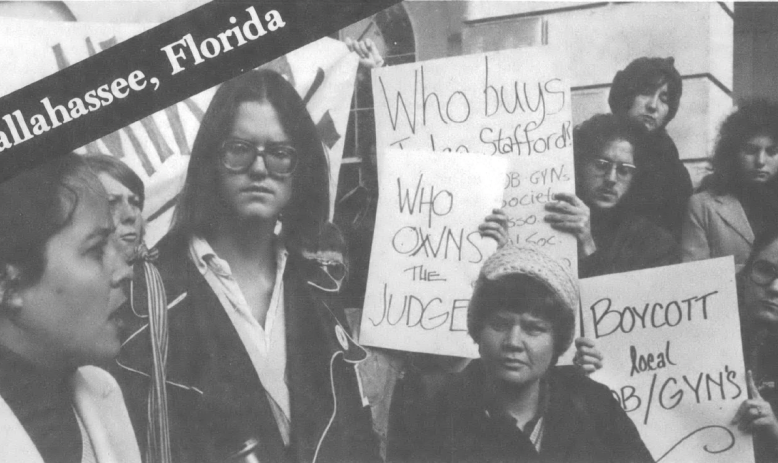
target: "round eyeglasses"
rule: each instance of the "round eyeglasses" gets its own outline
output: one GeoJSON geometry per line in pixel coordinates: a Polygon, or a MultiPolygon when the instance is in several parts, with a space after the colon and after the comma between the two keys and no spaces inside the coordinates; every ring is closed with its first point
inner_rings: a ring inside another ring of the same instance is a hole
{"type": "Polygon", "coordinates": [[[287,176],[293,173],[298,161],[297,151],[291,146],[287,144],[267,144],[261,150],[255,145],[244,140],[236,139],[228,139],[221,144],[219,153],[221,161],[225,168],[233,172],[244,172],[255,162],[257,157],[261,156],[268,172],[277,176],[287,176]]]}
{"type": "Polygon", "coordinates": [[[778,268],[771,263],[763,260],[758,260],[752,264],[750,271],[750,279],[756,284],[760,286],[767,286],[773,283],[778,277],[778,268]]]}
{"type": "Polygon", "coordinates": [[[609,175],[611,171],[615,168],[618,180],[626,180],[632,178],[636,170],[636,166],[632,164],[628,163],[610,161],[610,160],[602,158],[592,158],[592,164],[596,172],[600,175],[609,175]]]}

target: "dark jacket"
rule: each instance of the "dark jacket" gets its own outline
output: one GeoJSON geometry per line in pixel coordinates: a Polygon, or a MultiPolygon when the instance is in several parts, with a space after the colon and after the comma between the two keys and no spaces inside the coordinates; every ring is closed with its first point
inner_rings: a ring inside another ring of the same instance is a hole
{"type": "MultiPolygon", "coordinates": [[[[741,333],[746,369],[752,372],[755,384],[761,395],[771,406],[774,414],[778,415],[778,361],[778,333],[772,332],[762,323],[756,322],[741,316],[741,333]]],[[[754,437],[754,450],[756,463],[773,463],[778,461],[778,449],[765,436],[757,434],[754,437]]]]}
{"type": "Polygon", "coordinates": [[[410,450],[396,453],[406,455],[408,461],[469,462],[489,462],[608,463],[653,462],[652,458],[642,441],[635,426],[605,386],[595,382],[567,367],[553,367],[547,375],[548,395],[540,452],[536,451],[530,440],[515,425],[515,421],[491,416],[486,413],[487,408],[482,390],[483,374],[481,361],[474,361],[444,389],[429,411],[421,413],[424,430],[414,436],[406,436],[405,443],[410,450]]]}
{"type": "Polygon", "coordinates": [[[613,214],[609,214],[592,217],[592,231],[597,249],[595,253],[579,260],[579,278],[584,278],[656,267],[678,263],[680,259],[680,249],[670,233],[651,222],[630,212],[623,211],[613,214]]]}
{"type": "Polygon", "coordinates": [[[640,175],[632,186],[627,206],[633,212],[648,219],[657,225],[669,231],[676,241],[680,240],[682,224],[687,210],[687,203],[693,191],[690,175],[688,171],[680,160],[677,148],[673,141],[664,129],[660,129],[655,133],[650,134],[646,137],[644,160],[640,168],[640,175]]]}
{"type": "MultiPolygon", "coordinates": [[[[174,461],[178,463],[226,461],[226,456],[251,437],[259,440],[258,458],[264,462],[311,462],[334,409],[330,383],[332,374],[337,401],[337,413],[322,442],[317,462],[378,461],[378,443],[371,426],[369,409],[362,406],[353,362],[364,358],[364,351],[348,339],[348,350],[341,347],[334,328],[341,323],[348,333],[342,309],[331,302],[326,302],[301,276],[299,263],[290,255],[284,275],[286,333],[287,339],[287,380],[290,392],[291,412],[291,444],[285,448],[263,387],[237,332],[217,297],[189,257],[189,239],[168,235],[159,243],[160,258],[157,264],[164,281],[168,301],[169,347],[167,370],[169,420],[174,461]],[[183,299],[171,305],[184,294],[183,299]]],[[[151,365],[151,353],[146,323],[133,315],[129,321],[141,329],[124,344],[118,359],[119,367],[116,375],[124,391],[131,417],[142,449],[146,441],[147,411],[151,365]]]]}

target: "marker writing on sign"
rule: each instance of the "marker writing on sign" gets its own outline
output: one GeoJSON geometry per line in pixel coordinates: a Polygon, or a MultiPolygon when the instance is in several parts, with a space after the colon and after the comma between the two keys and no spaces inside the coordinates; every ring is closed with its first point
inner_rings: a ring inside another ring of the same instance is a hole
{"type": "Polygon", "coordinates": [[[593,316],[595,339],[605,337],[617,332],[629,333],[638,328],[642,329],[668,327],[675,327],[682,323],[685,315],[688,322],[692,322],[694,316],[707,320],[708,298],[718,293],[718,291],[714,291],[700,296],[695,296],[678,301],[672,300],[665,303],[659,302],[646,302],[642,308],[634,306],[626,306],[620,309],[613,309],[611,298],[605,297],[595,302],[590,307],[593,316]]]}
{"type": "Polygon", "coordinates": [[[742,387],[736,382],[737,373],[726,364],[723,369],[715,372],[700,372],[695,375],[691,373],[678,376],[659,377],[659,373],[654,373],[648,391],[642,390],[635,386],[630,384],[622,386],[616,390],[611,390],[613,395],[627,413],[643,410],[643,423],[648,424],[652,409],[652,405],[658,404],[663,410],[671,410],[684,403],[697,404],[722,400],[737,400],[743,393],[742,387]]]}
{"type": "Polygon", "coordinates": [[[666,343],[664,351],[660,351],[655,357],[652,353],[645,355],[639,355],[635,346],[634,345],[630,346],[630,353],[631,365],[630,376],[648,371],[653,371],[665,368],[670,365],[678,365],[671,360],[670,351],[670,343],[669,339],[666,343]]]}
{"type": "Polygon", "coordinates": [[[395,304],[394,294],[389,290],[389,285],[385,283],[383,294],[383,310],[380,318],[376,320],[371,316],[370,320],[373,326],[385,325],[394,326],[399,325],[411,328],[416,328],[428,331],[439,329],[451,331],[467,331],[466,324],[466,315],[469,299],[454,299],[449,306],[445,305],[442,298],[436,297],[424,300],[419,296],[411,294],[403,295],[401,304],[395,304]]]}

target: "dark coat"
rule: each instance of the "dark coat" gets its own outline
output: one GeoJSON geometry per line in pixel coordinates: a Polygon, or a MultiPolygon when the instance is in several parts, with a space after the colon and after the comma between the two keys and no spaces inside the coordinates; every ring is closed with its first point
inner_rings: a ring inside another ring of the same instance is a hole
{"type": "Polygon", "coordinates": [[[670,233],[644,218],[628,212],[617,213],[616,217],[592,217],[592,230],[597,249],[595,253],[579,260],[579,278],[584,278],[656,267],[678,263],[680,259],[680,249],[670,233]]]}
{"type": "Polygon", "coordinates": [[[687,210],[687,203],[693,191],[690,175],[688,171],[680,160],[677,148],[673,141],[664,129],[659,130],[647,136],[645,146],[645,153],[642,157],[643,161],[640,167],[640,175],[631,189],[627,207],[636,214],[644,217],[668,231],[676,241],[680,240],[682,224],[687,210]]]}
{"type": "MultiPolygon", "coordinates": [[[[778,415],[778,361],[778,334],[769,330],[764,324],[741,316],[741,338],[743,342],[743,347],[746,369],[752,371],[754,380],[762,398],[770,404],[774,414],[778,415]]],[[[778,448],[763,435],[757,434],[754,437],[754,450],[756,463],[773,463],[778,461],[778,448]]]]}
{"type": "MultiPolygon", "coordinates": [[[[189,257],[189,239],[167,235],[159,244],[160,258],[157,264],[164,281],[168,300],[169,348],[167,367],[169,421],[174,461],[179,463],[224,461],[226,456],[251,437],[259,439],[258,460],[265,462],[311,462],[334,408],[330,380],[335,382],[337,413],[322,442],[317,462],[378,461],[378,442],[372,430],[369,409],[361,405],[354,362],[364,358],[365,352],[350,339],[346,350],[340,345],[334,328],[340,324],[348,332],[342,309],[323,299],[301,276],[299,263],[290,255],[284,275],[284,287],[287,348],[287,380],[290,392],[291,412],[291,444],[285,448],[263,387],[237,332],[217,297],[189,257]],[[174,305],[170,305],[185,293],[184,299],[174,305]]],[[[131,320],[140,330],[126,341],[118,358],[119,367],[116,375],[124,391],[131,417],[142,449],[146,439],[151,353],[146,323],[133,315],[131,320]]]]}
{"type": "Polygon", "coordinates": [[[422,414],[424,431],[406,438],[405,442],[411,449],[404,453],[409,461],[466,462],[608,463],[653,462],[652,458],[642,441],[635,426],[606,387],[566,367],[552,367],[547,376],[548,405],[544,417],[544,428],[540,452],[536,451],[529,438],[519,431],[513,420],[490,417],[486,412],[487,408],[482,390],[483,373],[480,361],[474,361],[444,389],[429,411],[422,414]]]}

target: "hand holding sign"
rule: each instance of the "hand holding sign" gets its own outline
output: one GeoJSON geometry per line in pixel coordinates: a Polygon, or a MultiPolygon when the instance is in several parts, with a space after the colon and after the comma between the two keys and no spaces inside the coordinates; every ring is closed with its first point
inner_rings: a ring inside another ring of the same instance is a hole
{"type": "Polygon", "coordinates": [[[603,354],[597,349],[594,341],[588,338],[581,337],[575,340],[576,351],[573,360],[574,365],[582,372],[587,375],[591,374],[602,368],[603,364],[603,354]]]}
{"type": "Polygon", "coordinates": [[[573,236],[550,226],[544,219],[544,206],[559,192],[573,193],[575,180],[572,146],[572,122],[570,90],[565,52],[548,47],[537,47],[486,53],[391,66],[373,70],[373,97],[375,104],[377,157],[385,156],[383,148],[422,149],[440,152],[478,152],[490,157],[508,159],[509,167],[498,182],[502,188],[502,208],[505,212],[509,240],[517,244],[529,244],[541,247],[551,255],[568,263],[575,273],[577,266],[577,245],[573,236]]]}
{"type": "Polygon", "coordinates": [[[550,202],[545,205],[545,209],[550,212],[543,218],[553,229],[568,233],[574,236],[580,245],[580,249],[584,256],[592,255],[596,250],[596,246],[591,233],[590,210],[588,206],[574,194],[561,192],[556,194],[552,197],[556,202],[550,202]]]}
{"type": "Polygon", "coordinates": [[[509,219],[502,209],[493,209],[492,214],[486,216],[483,223],[478,228],[482,237],[489,237],[494,239],[497,243],[497,247],[500,248],[509,242],[507,221],[509,219]]]}
{"type": "Polygon", "coordinates": [[[500,201],[502,186],[500,180],[505,174],[507,162],[504,158],[465,153],[442,153],[381,149],[378,157],[379,195],[361,331],[361,342],[372,346],[463,357],[477,357],[478,350],[466,331],[467,308],[473,284],[483,261],[496,247],[492,239],[499,245],[506,243],[506,215],[495,207],[500,201]],[[480,218],[485,211],[494,211],[482,223],[480,218]]]}
{"type": "MultiPolygon", "coordinates": [[[[740,406],[748,391],[743,360],[737,305],[733,261],[730,257],[584,279],[580,281],[584,333],[593,339],[608,361],[592,377],[608,386],[637,427],[645,444],[657,462],[668,463],[753,461],[752,439],[730,423],[739,406],[742,410],[737,418],[744,414],[754,419],[747,407],[740,406]]],[[[748,405],[767,403],[751,400],[748,405]]]]}
{"type": "Polygon", "coordinates": [[[747,386],[750,399],[744,401],[741,405],[731,423],[734,425],[738,425],[739,429],[752,433],[763,433],[774,445],[778,445],[778,421],[771,406],[767,401],[763,399],[754,381],[752,372],[750,369],[747,373],[747,386]]]}

